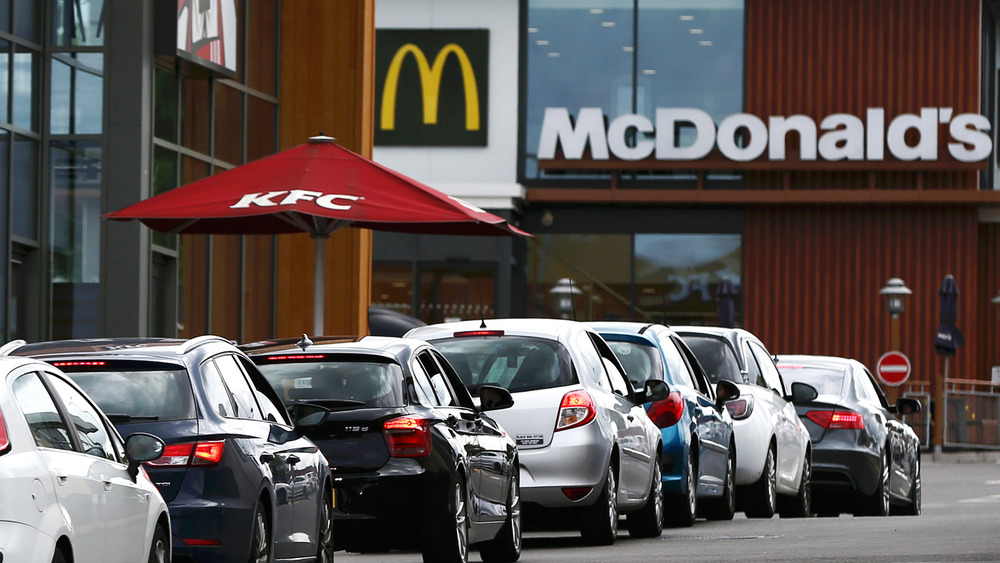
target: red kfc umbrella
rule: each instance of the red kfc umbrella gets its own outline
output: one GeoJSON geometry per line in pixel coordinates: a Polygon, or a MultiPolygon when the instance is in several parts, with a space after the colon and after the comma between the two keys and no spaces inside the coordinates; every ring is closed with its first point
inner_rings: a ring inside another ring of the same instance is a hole
{"type": "Polygon", "coordinates": [[[108,214],[104,218],[118,220],[139,220],[151,229],[176,234],[268,234],[309,233],[315,240],[314,334],[323,334],[325,238],[334,231],[348,226],[385,231],[426,234],[499,236],[530,236],[499,217],[400,174],[336,144],[332,137],[318,136],[301,145],[169,191],[108,214]]]}

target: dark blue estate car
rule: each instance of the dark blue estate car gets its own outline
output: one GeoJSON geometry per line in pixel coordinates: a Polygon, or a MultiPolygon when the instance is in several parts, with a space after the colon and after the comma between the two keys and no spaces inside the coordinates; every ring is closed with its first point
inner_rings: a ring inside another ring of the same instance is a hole
{"type": "Polygon", "coordinates": [[[333,561],[331,516],[332,492],[328,464],[313,442],[295,432],[288,414],[277,395],[251,361],[229,341],[212,335],[188,340],[149,338],[70,340],[24,345],[13,354],[37,357],[63,369],[94,399],[125,438],[135,432],[154,433],[167,443],[163,457],[144,466],[169,506],[174,562],[333,561]]]}

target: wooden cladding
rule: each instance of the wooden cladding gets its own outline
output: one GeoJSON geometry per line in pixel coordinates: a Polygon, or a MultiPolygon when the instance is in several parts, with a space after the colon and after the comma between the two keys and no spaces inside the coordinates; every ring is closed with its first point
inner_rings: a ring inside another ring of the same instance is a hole
{"type": "Polygon", "coordinates": [[[1000,304],[991,303],[1000,290],[1000,223],[980,223],[979,228],[979,265],[980,271],[978,288],[980,301],[978,309],[978,339],[972,343],[977,347],[978,377],[970,378],[988,379],[990,369],[994,366],[1000,366],[1000,304]]]}
{"type": "MultiPolygon", "coordinates": [[[[817,118],[839,112],[863,117],[867,107],[885,108],[887,118],[904,113],[918,113],[922,107],[947,107],[958,113],[980,113],[980,0],[746,0],[746,72],[745,111],[760,116],[802,114],[817,118]]],[[[879,173],[872,182],[863,174],[817,172],[795,174],[791,183],[794,189],[918,189],[916,172],[879,173]]],[[[924,174],[921,187],[931,189],[977,189],[977,172],[943,172],[924,174]]],[[[790,183],[786,174],[748,172],[748,186],[755,189],[781,189],[790,183]]],[[[938,143],[946,142],[947,129],[942,125],[938,143]]],[[[789,152],[797,141],[789,138],[789,152]]]]}
{"type": "MultiPolygon", "coordinates": [[[[984,379],[982,361],[977,359],[981,312],[987,302],[979,283],[978,216],[975,206],[900,206],[896,207],[828,206],[797,206],[777,208],[754,207],[748,208],[744,248],[745,328],[759,335],[774,353],[802,353],[853,357],[872,368],[880,356],[890,349],[890,317],[879,291],[892,276],[901,278],[914,293],[906,299],[906,311],[900,316],[900,350],[911,358],[913,380],[929,380],[943,366],[933,344],[939,321],[939,297],[936,293],[945,275],[953,274],[960,290],[958,324],[967,342],[949,364],[950,377],[984,379]]],[[[996,264],[996,233],[994,229],[993,264],[994,281],[1000,273],[996,264]]]]}

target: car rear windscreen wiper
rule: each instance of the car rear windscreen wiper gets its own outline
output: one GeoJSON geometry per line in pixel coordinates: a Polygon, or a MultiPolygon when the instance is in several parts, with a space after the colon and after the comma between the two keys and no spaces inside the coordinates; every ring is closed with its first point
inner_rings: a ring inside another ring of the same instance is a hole
{"type": "Polygon", "coordinates": [[[159,416],[153,415],[132,415],[121,413],[105,413],[108,419],[113,423],[120,423],[138,421],[152,421],[159,420],[159,416]]]}

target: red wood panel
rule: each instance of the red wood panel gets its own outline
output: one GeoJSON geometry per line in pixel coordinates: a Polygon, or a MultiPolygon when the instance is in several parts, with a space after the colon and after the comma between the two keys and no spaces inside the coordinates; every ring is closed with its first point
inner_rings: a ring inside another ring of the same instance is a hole
{"type": "Polygon", "coordinates": [[[990,301],[999,294],[1000,288],[1000,223],[982,223],[979,227],[979,265],[981,273],[979,277],[979,291],[981,302],[979,318],[979,337],[977,342],[978,354],[978,378],[985,379],[990,378],[990,370],[992,366],[1000,365],[1000,318],[1000,304],[994,304],[990,301]]]}
{"type": "Polygon", "coordinates": [[[744,247],[745,328],[759,335],[774,353],[824,354],[857,358],[871,368],[882,353],[889,350],[890,319],[879,291],[890,277],[901,277],[912,291],[900,324],[900,349],[912,359],[914,379],[927,379],[943,365],[933,346],[939,315],[938,289],[945,274],[953,274],[960,290],[958,325],[968,342],[949,363],[950,377],[983,378],[976,356],[980,314],[984,307],[978,275],[978,215],[975,207],[879,206],[792,206],[788,207],[753,207],[748,210],[744,247]]]}
{"type": "MultiPolygon", "coordinates": [[[[746,112],[761,116],[803,114],[818,120],[833,113],[846,113],[863,117],[867,107],[885,107],[887,119],[902,113],[918,113],[921,107],[952,107],[957,112],[979,113],[980,33],[980,1],[974,0],[746,0],[746,112]]],[[[791,187],[811,189],[836,188],[869,188],[868,178],[856,173],[804,173],[793,175],[791,187]]],[[[926,172],[921,181],[924,188],[976,189],[978,176],[975,172],[926,172]]],[[[876,174],[876,189],[915,189],[918,184],[916,172],[888,173],[876,174]]],[[[781,189],[784,182],[780,173],[748,173],[749,186],[759,189],[781,189]]]]}

